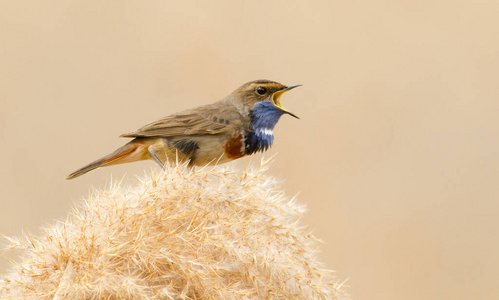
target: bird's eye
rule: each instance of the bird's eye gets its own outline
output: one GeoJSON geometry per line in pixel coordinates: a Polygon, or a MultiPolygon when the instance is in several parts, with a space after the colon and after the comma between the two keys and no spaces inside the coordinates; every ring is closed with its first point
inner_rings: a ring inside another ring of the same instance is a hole
{"type": "Polygon", "coordinates": [[[259,95],[265,95],[267,93],[267,89],[264,87],[261,86],[257,88],[256,91],[259,95]]]}

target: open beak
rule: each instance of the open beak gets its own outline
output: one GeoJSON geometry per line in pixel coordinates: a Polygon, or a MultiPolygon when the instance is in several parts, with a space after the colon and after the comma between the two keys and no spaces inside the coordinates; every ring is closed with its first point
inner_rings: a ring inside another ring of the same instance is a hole
{"type": "Polygon", "coordinates": [[[288,86],[278,91],[273,93],[271,97],[272,100],[274,105],[284,112],[298,119],[299,119],[299,117],[292,113],[286,110],[282,105],[280,99],[281,95],[288,91],[297,87],[301,86],[301,84],[297,84],[299,85],[288,86]]]}

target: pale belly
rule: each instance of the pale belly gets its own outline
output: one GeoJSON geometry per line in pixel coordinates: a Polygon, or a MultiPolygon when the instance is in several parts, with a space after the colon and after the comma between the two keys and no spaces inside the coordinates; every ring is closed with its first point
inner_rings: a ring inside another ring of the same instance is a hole
{"type": "Polygon", "coordinates": [[[196,139],[199,147],[196,151],[193,158],[193,164],[199,166],[219,164],[225,163],[244,156],[244,146],[242,134],[236,134],[231,136],[224,135],[216,136],[203,136],[196,139]]]}
{"type": "Polygon", "coordinates": [[[148,154],[153,152],[162,163],[172,163],[188,161],[193,165],[200,166],[222,164],[244,156],[245,156],[244,139],[242,133],[236,133],[229,135],[214,135],[192,136],[183,138],[194,143],[192,148],[186,147],[182,151],[182,147],[179,148],[174,146],[176,141],[183,140],[171,138],[170,139],[160,138],[154,138],[144,139],[140,141],[140,145],[136,151],[138,153],[132,153],[134,160],[147,159],[154,159],[148,154]],[[192,149],[194,151],[185,151],[192,149]]]}

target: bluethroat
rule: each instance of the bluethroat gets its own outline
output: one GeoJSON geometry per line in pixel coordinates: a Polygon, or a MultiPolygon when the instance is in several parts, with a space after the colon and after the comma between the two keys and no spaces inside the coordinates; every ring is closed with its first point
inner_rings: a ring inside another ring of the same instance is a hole
{"type": "Polygon", "coordinates": [[[282,94],[300,85],[287,86],[273,81],[265,80],[257,80],[246,83],[220,101],[181,112],[168,116],[147,125],[134,132],[121,135],[121,137],[134,138],[130,142],[111,153],[85,166],[69,175],[66,179],[72,179],[100,167],[108,166],[149,159],[155,160],[162,168],[166,162],[188,161],[190,166],[200,166],[223,163],[268,149],[274,141],[273,129],[283,114],[288,114],[298,119],[298,117],[284,108],[281,104],[280,98],[282,94]]]}

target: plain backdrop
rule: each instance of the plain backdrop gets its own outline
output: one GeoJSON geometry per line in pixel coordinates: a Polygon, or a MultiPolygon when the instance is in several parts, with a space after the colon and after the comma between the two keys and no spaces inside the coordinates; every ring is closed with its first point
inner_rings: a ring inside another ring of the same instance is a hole
{"type": "MultiPolygon", "coordinates": [[[[98,1],[1,1],[0,11],[0,233],[11,237],[27,231],[39,235],[40,227],[66,218],[75,203],[88,195],[92,187],[104,189],[113,177],[132,184],[135,177],[157,166],[151,161],[100,169],[70,182],[65,175],[126,143],[118,136],[174,112],[219,100],[247,81],[267,78],[286,84],[304,84],[281,98],[285,107],[301,117],[300,121],[285,115],[276,127],[274,147],[264,156],[276,155],[270,173],[284,180],[283,187],[289,196],[299,194],[299,201],[307,204],[309,210],[304,221],[323,242],[320,257],[327,267],[335,270],[340,281],[348,278],[348,292],[356,299],[490,299],[499,297],[499,234],[499,88],[499,5],[497,1],[423,1],[419,0],[353,1],[98,1]]],[[[259,155],[236,162],[242,168],[259,161],[259,155]]],[[[1,258],[0,273],[8,272],[8,260],[1,258]]]]}

